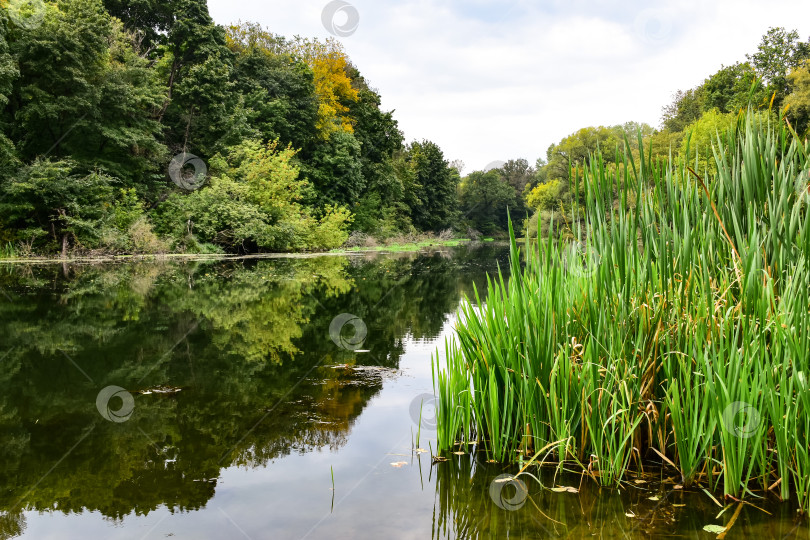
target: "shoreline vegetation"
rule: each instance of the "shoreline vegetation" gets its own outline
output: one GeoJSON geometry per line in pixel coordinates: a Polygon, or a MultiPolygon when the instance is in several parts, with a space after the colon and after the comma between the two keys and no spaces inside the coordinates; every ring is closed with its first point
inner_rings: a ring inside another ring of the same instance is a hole
{"type": "Polygon", "coordinates": [[[435,248],[451,248],[463,245],[474,245],[484,243],[502,243],[507,241],[489,237],[478,239],[461,238],[453,239],[421,235],[419,240],[395,239],[384,242],[369,242],[370,245],[338,248],[328,251],[285,253],[266,253],[244,254],[212,253],[207,254],[191,253],[127,254],[109,254],[105,253],[71,254],[66,258],[43,256],[16,257],[0,256],[0,264],[52,264],[93,263],[139,261],[188,260],[237,260],[283,258],[309,258],[370,253],[417,252],[435,248]]]}
{"type": "Polygon", "coordinates": [[[696,159],[655,160],[643,147],[636,159],[627,140],[610,164],[597,152],[586,166],[571,168],[574,189],[583,199],[566,227],[569,240],[550,238],[518,246],[511,228],[511,277],[491,276],[485,302],[476,294],[462,304],[455,335],[433,359],[440,455],[460,450],[505,463],[543,465],[576,470],[605,487],[625,487],[647,467],[661,467],[677,476],[677,489],[696,489],[755,504],[757,498],[769,496],[788,501],[803,514],[810,513],[810,160],[810,147],[782,117],[776,121],[750,110],[740,113],[734,125],[715,135],[708,173],[696,173],[696,159]]]}

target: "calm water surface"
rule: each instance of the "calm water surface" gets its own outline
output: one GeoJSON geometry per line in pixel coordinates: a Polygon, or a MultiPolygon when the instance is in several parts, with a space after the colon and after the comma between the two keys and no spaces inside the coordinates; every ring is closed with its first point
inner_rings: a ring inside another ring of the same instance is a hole
{"type": "MultiPolygon", "coordinates": [[[[460,298],[485,288],[486,274],[506,265],[507,249],[488,245],[435,252],[230,261],[51,266],[0,266],[0,538],[62,539],[85,538],[291,539],[394,538],[714,538],[703,525],[728,523],[734,508],[717,517],[721,509],[703,493],[674,490],[675,478],[666,471],[646,475],[623,490],[600,490],[574,474],[544,473],[522,487],[494,481],[512,469],[463,455],[432,464],[431,356],[451,333],[460,298]],[[579,488],[578,494],[549,491],[554,485],[579,488]],[[416,437],[427,452],[415,452],[416,437]]],[[[797,521],[788,506],[765,499],[743,509],[727,538],[810,538],[806,522],[797,521]]]]}

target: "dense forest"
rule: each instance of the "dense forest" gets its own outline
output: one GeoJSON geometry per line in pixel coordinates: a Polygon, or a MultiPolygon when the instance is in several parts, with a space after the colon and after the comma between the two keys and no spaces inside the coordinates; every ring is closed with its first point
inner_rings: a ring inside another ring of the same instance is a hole
{"type": "Polygon", "coordinates": [[[281,37],[251,22],[222,27],[211,20],[205,0],[0,0],[0,161],[0,244],[3,257],[23,257],[38,254],[131,253],[239,253],[323,250],[427,233],[459,236],[498,235],[506,229],[508,216],[529,216],[528,229],[546,234],[551,213],[564,214],[574,198],[569,169],[584,164],[596,149],[629,148],[638,153],[638,139],[656,156],[681,155],[706,168],[713,136],[750,103],[765,114],[785,113],[797,131],[804,134],[810,124],[810,43],[802,42],[797,32],[771,28],[746,61],[722,68],[696,88],[678,92],[664,111],[661,128],[631,122],[620,126],[583,128],[553,145],[533,167],[526,159],[513,159],[497,168],[463,175],[463,163],[449,161],[437,144],[426,140],[406,143],[392,112],[381,109],[381,97],[355,66],[338,41],[281,37]]]}

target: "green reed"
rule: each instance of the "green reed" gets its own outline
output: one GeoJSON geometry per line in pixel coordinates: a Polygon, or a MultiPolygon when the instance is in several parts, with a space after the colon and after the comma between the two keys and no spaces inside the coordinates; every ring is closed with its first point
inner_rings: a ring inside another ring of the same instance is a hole
{"type": "Polygon", "coordinates": [[[717,173],[706,179],[689,167],[691,159],[654,162],[639,141],[640,157],[633,159],[628,141],[610,165],[597,153],[586,167],[572,171],[573,189],[583,203],[557,219],[565,223],[567,235],[519,244],[511,227],[510,279],[500,273],[488,280],[486,302],[476,295],[462,306],[456,334],[433,365],[438,400],[439,451],[453,450],[458,444],[475,445],[492,459],[509,463],[553,442],[556,461],[575,463],[601,484],[614,485],[652,459],[677,468],[685,485],[703,484],[733,497],[759,495],[770,487],[785,500],[795,493],[802,511],[810,511],[810,399],[808,395],[810,335],[810,258],[808,144],[799,140],[785,122],[771,124],[751,112],[741,113],[736,125],[717,137],[714,152],[717,173]]]}

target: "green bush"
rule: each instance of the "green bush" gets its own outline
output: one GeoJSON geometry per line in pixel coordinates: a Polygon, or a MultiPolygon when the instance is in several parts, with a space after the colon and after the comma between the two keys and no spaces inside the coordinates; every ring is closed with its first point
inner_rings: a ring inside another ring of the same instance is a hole
{"type": "Polygon", "coordinates": [[[320,218],[316,218],[311,210],[300,203],[308,182],[298,179],[299,169],[292,161],[295,152],[289,148],[280,150],[276,142],[263,145],[251,140],[231,148],[227,157],[218,156],[212,160],[212,168],[216,173],[207,186],[188,194],[175,193],[160,205],[153,214],[156,230],[172,238],[175,246],[185,249],[198,242],[215,244],[229,251],[248,252],[259,250],[282,252],[312,249],[329,249],[340,246],[347,238],[351,215],[344,207],[326,206],[320,218]]]}

